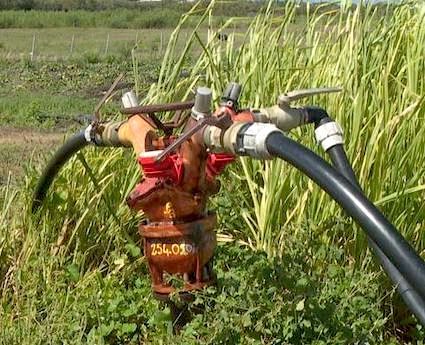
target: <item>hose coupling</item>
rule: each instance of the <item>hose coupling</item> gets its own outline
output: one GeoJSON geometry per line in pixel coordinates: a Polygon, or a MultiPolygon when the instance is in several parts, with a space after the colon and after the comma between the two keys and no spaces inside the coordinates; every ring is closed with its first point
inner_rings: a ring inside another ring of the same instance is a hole
{"type": "Polygon", "coordinates": [[[340,125],[334,121],[330,121],[332,122],[327,122],[319,126],[315,130],[315,136],[316,140],[322,147],[326,151],[335,145],[339,145],[344,143],[343,136],[343,131],[340,125]]]}
{"type": "Polygon", "coordinates": [[[91,124],[84,130],[84,136],[87,142],[96,146],[121,147],[126,147],[131,146],[122,140],[119,136],[119,129],[123,123],[122,121],[114,122],[116,121],[110,121],[112,122],[101,123],[95,126],[91,124]]]}
{"type": "Polygon", "coordinates": [[[84,136],[87,142],[90,143],[94,143],[94,133],[92,124],[91,124],[87,126],[84,131],[84,136]]]}
{"type": "Polygon", "coordinates": [[[245,155],[260,159],[271,159],[272,157],[267,148],[266,143],[268,136],[273,132],[283,132],[273,124],[265,123],[258,123],[236,122],[224,131],[216,127],[212,126],[207,127],[204,133],[204,140],[207,147],[214,151],[222,151],[236,155],[245,155]]]}
{"type": "Polygon", "coordinates": [[[268,137],[271,133],[278,132],[283,132],[273,124],[259,123],[254,122],[249,124],[241,129],[238,136],[239,142],[238,144],[239,148],[238,153],[244,155],[248,155],[254,158],[259,159],[271,159],[272,157],[267,148],[266,142],[268,137]]]}

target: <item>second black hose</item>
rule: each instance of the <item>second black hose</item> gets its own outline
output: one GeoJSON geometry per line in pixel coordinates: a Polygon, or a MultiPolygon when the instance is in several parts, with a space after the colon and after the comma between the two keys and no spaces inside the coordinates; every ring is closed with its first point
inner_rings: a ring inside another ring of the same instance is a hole
{"type": "MultiPolygon", "coordinates": [[[[425,325],[425,302],[388,258],[380,249],[374,241],[368,237],[368,243],[374,253],[379,260],[383,268],[397,288],[398,292],[411,312],[417,317],[421,324],[425,325]]],[[[329,148],[327,151],[336,170],[340,172],[350,183],[361,191],[361,189],[351,165],[348,159],[342,144],[338,144],[329,148]]]]}
{"type": "Polygon", "coordinates": [[[364,195],[333,168],[321,158],[308,149],[288,138],[281,133],[275,132],[270,134],[266,141],[267,149],[271,155],[282,158],[297,168],[308,176],[337,201],[346,211],[365,231],[397,268],[410,284],[416,288],[420,296],[425,300],[425,263],[408,243],[397,231],[394,227],[364,195]]]}

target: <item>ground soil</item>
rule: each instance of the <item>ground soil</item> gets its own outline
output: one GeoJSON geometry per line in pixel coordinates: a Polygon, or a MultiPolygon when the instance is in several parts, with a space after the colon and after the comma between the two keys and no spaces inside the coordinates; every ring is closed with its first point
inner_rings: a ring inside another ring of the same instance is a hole
{"type": "Polygon", "coordinates": [[[5,185],[9,180],[13,184],[18,184],[23,177],[25,169],[29,163],[38,165],[44,161],[47,153],[60,144],[64,137],[64,133],[44,130],[39,129],[10,127],[0,126],[0,185],[5,185]]]}

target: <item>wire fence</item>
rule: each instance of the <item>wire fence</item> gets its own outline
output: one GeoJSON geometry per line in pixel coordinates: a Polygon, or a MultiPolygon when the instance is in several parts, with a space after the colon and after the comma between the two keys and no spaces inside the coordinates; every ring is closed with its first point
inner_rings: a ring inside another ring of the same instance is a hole
{"type": "MultiPolygon", "coordinates": [[[[18,59],[27,59],[33,62],[39,60],[63,60],[82,57],[102,58],[110,56],[116,56],[129,57],[135,51],[144,58],[158,58],[162,56],[165,51],[166,47],[171,31],[153,30],[113,30],[109,31],[96,29],[83,31],[83,30],[68,32],[63,29],[42,30],[32,31],[27,29],[21,30],[0,30],[0,57],[11,60],[18,59]]],[[[187,39],[187,35],[182,37],[182,42],[187,39]]]]}

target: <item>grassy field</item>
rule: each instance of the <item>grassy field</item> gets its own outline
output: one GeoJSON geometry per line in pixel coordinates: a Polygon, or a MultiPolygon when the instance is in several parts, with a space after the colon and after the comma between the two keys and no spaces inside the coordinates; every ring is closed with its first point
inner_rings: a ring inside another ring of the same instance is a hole
{"type": "MultiPolygon", "coordinates": [[[[193,4],[180,2],[171,1],[166,4],[162,3],[136,3],[133,9],[117,8],[106,10],[84,10],[77,6],[70,8],[43,10],[35,9],[23,11],[24,10],[2,10],[2,5],[0,2],[0,28],[58,28],[56,27],[109,28],[149,29],[156,28],[172,28],[176,26],[182,15],[190,9],[193,4]]],[[[211,19],[212,23],[219,24],[224,22],[231,17],[236,18],[252,17],[262,6],[262,3],[229,1],[219,3],[214,10],[214,15],[211,19]]],[[[198,22],[208,3],[205,1],[197,6],[198,10],[184,25],[189,27],[198,22]]],[[[201,23],[205,28],[208,23],[201,23]]]]}
{"type": "MultiPolygon", "coordinates": [[[[148,62],[162,59],[173,29],[169,28],[157,29],[125,29],[103,28],[60,28],[44,28],[38,29],[22,28],[0,29],[0,60],[30,60],[34,42],[34,55],[33,60],[51,61],[72,60],[78,60],[85,59],[89,62],[99,62],[103,60],[121,59],[123,63],[131,60],[132,53],[136,55],[140,61],[148,62]]],[[[238,26],[230,25],[221,31],[228,35],[235,33],[237,46],[241,44],[246,30],[246,19],[238,26]]],[[[191,28],[182,28],[177,44],[180,49],[184,48],[185,43],[192,32],[191,28]]],[[[195,44],[190,51],[190,56],[198,56],[202,50],[201,46],[195,44]]],[[[207,41],[207,28],[200,28],[197,32],[203,41],[207,41]]],[[[300,26],[293,24],[292,29],[297,30],[300,26]]]]}
{"type": "MultiPolygon", "coordinates": [[[[56,181],[41,215],[32,216],[29,209],[31,194],[43,163],[37,152],[33,163],[13,174],[21,177],[17,180],[2,178],[0,201],[0,344],[338,344],[359,343],[382,344],[422,344],[425,333],[406,310],[383,273],[371,258],[363,234],[318,187],[286,164],[275,161],[264,163],[243,158],[221,177],[222,191],[211,201],[211,208],[218,211],[220,244],[216,256],[217,286],[198,293],[196,302],[205,304],[205,313],[197,316],[177,335],[173,335],[169,310],[153,299],[144,258],[136,231],[140,216],[131,213],[124,200],[140,177],[131,151],[90,148],[70,162],[56,181]],[[96,173],[93,181],[87,167],[96,173]]],[[[425,75],[425,10],[404,4],[382,18],[370,7],[333,9],[323,6],[320,12],[307,12],[301,30],[292,30],[296,8],[288,2],[279,21],[273,13],[273,6],[254,19],[244,37],[231,35],[226,43],[215,39],[220,28],[213,27],[202,37],[187,29],[185,20],[208,22],[212,12],[206,12],[204,18],[188,15],[168,37],[168,45],[159,57],[136,56],[137,70],[130,59],[80,57],[63,61],[3,61],[0,70],[0,98],[2,162],[9,162],[40,147],[47,150],[63,138],[54,132],[75,129],[72,118],[90,111],[100,96],[98,92],[121,71],[127,72],[127,82],[140,81],[139,95],[145,104],[185,99],[195,85],[209,85],[217,98],[228,81],[236,80],[243,84],[242,107],[256,107],[274,104],[279,93],[294,89],[321,86],[343,85],[344,93],[304,101],[325,107],[344,127],[349,155],[364,190],[423,256],[425,248],[424,149],[425,75]],[[24,131],[15,129],[23,126],[32,128],[24,131]]],[[[315,150],[311,130],[301,129],[290,135],[315,150]]],[[[113,102],[103,112],[104,117],[117,116],[118,102],[113,102]]],[[[101,52],[104,33],[100,29],[97,53],[101,52]]],[[[51,29],[59,33],[65,38],[66,29],[51,29]]],[[[129,43],[136,31],[127,31],[129,43]]],[[[60,51],[66,55],[67,48],[64,43],[60,51]]]]}
{"type": "Polygon", "coordinates": [[[20,58],[25,59],[30,59],[30,54],[32,51],[34,35],[35,35],[35,58],[46,60],[53,60],[74,58],[83,56],[103,58],[109,56],[118,56],[128,61],[131,56],[131,51],[137,43],[139,47],[138,51],[143,55],[143,57],[150,60],[160,57],[165,49],[172,29],[144,29],[140,30],[132,29],[83,28],[50,28],[46,29],[0,29],[0,53],[3,58],[12,59],[20,58]]]}
{"type": "Polygon", "coordinates": [[[118,9],[106,11],[85,11],[81,10],[67,11],[0,11],[0,28],[27,28],[70,27],[81,27],[85,28],[94,27],[127,28],[141,29],[146,28],[163,28],[175,26],[179,21],[182,11],[172,9],[164,10],[160,8],[152,8],[154,9],[134,10],[118,9]]]}

